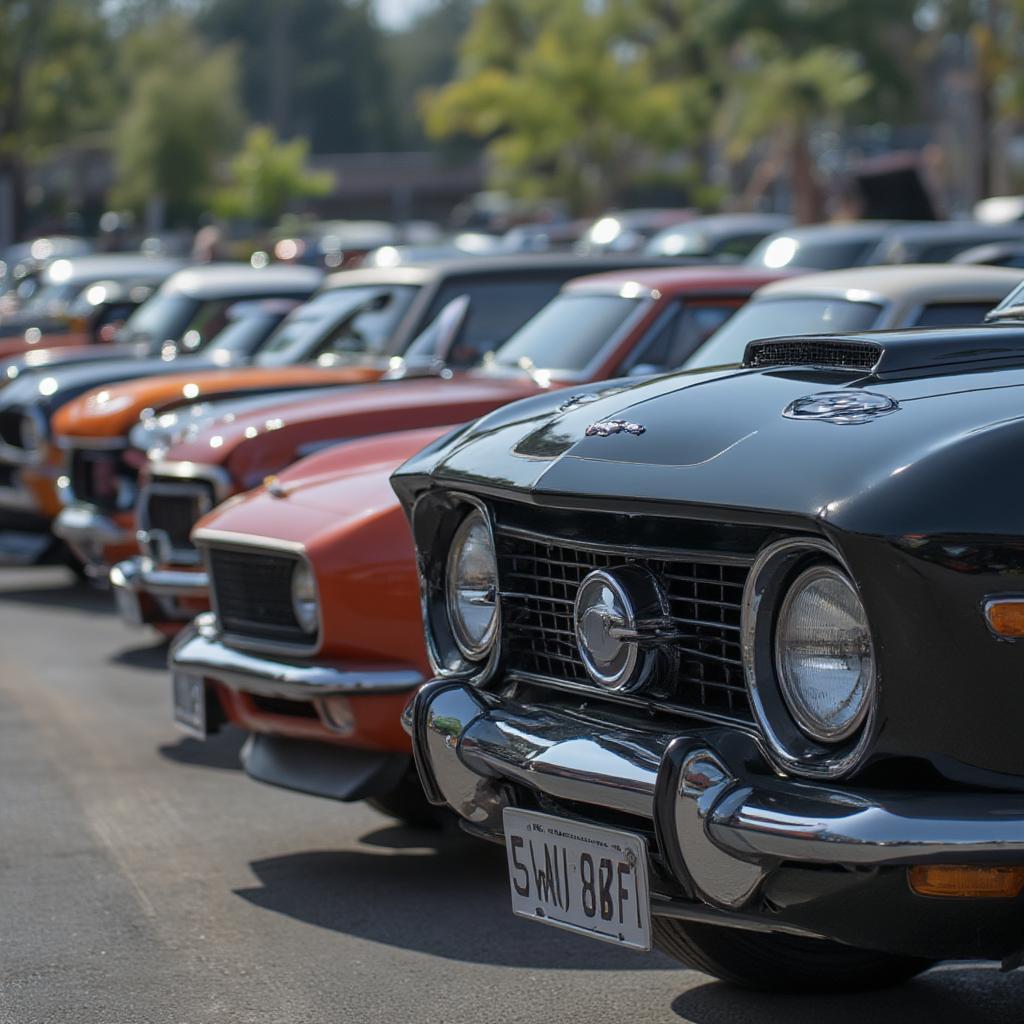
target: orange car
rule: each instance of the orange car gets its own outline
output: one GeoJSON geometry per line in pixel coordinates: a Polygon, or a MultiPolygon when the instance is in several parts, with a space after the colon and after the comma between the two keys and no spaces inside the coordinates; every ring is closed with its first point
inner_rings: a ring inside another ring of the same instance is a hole
{"type": "Polygon", "coordinates": [[[448,430],[446,426],[390,434],[331,449],[305,459],[280,475],[273,484],[227,503],[200,524],[193,534],[209,564],[217,613],[202,615],[172,646],[176,717],[182,729],[201,739],[226,720],[252,733],[241,755],[247,771],[259,780],[341,800],[370,799],[380,809],[415,824],[428,823],[434,815],[421,796],[399,717],[411,689],[428,678],[411,533],[388,481],[393,468],[448,430]]]}
{"type": "MultiPolygon", "coordinates": [[[[105,576],[116,562],[137,551],[133,503],[144,454],[157,438],[135,429],[146,410],[161,433],[159,413],[168,412],[176,422],[206,411],[195,403],[247,394],[244,409],[252,409],[254,395],[374,381],[403,357],[419,371],[434,373],[435,333],[452,321],[443,346],[451,364],[466,367],[510,335],[553,296],[565,281],[589,269],[621,265],[604,257],[585,259],[572,256],[521,256],[339,272],[332,276],[314,299],[291,315],[257,354],[257,367],[233,371],[205,370],[138,380],[99,389],[66,404],[52,421],[56,442],[67,454],[68,474],[62,497],[64,506],[53,529],[83,561],[91,575],[105,576]]],[[[273,446],[266,444],[268,455],[259,463],[260,475],[246,479],[245,488],[260,482],[263,473],[282,468],[297,457],[293,448],[265,463],[273,446]]],[[[475,417],[492,406],[474,398],[464,412],[475,417]]],[[[298,443],[323,443],[333,436],[316,434],[317,424],[311,424],[313,436],[298,443]]],[[[380,430],[425,424],[422,418],[380,430]]],[[[301,404],[315,399],[295,397],[301,404]]],[[[325,415],[338,411],[334,403],[325,415]]],[[[291,428],[278,438],[291,437],[291,428]]]]}

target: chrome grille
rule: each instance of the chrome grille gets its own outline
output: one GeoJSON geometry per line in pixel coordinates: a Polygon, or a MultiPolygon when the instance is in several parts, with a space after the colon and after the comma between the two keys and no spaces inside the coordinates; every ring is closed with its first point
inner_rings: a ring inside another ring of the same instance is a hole
{"type": "Polygon", "coordinates": [[[291,576],[298,559],[293,555],[262,550],[210,546],[208,556],[211,590],[222,630],[227,634],[262,643],[309,646],[317,639],[304,632],[295,617],[291,597],[291,576]]]}
{"type": "Polygon", "coordinates": [[[176,554],[190,561],[194,560],[196,550],[189,536],[198,519],[214,506],[214,491],[211,482],[199,480],[186,481],[154,479],[142,494],[139,511],[140,528],[149,535],[149,542],[159,560],[173,561],[176,554]]]}
{"type": "Polygon", "coordinates": [[[674,678],[657,680],[655,696],[681,710],[704,711],[747,720],[750,714],[742,666],[740,642],[740,604],[749,566],[743,559],[729,559],[711,554],[647,557],[642,550],[624,555],[598,546],[579,545],[557,539],[496,527],[505,659],[508,670],[554,681],[594,687],[581,659],[574,630],[574,603],[580,583],[591,570],[635,564],[654,572],[669,602],[672,623],[685,638],[672,643],[680,658],[674,678]]]}
{"type": "Polygon", "coordinates": [[[877,364],[882,355],[882,349],[877,345],[865,343],[833,341],[822,339],[796,339],[755,342],[748,345],[743,365],[750,367],[762,367],[776,365],[805,365],[810,366],[848,368],[869,371],[877,364]]]}
{"type": "Polygon", "coordinates": [[[122,489],[128,478],[134,479],[135,473],[123,464],[120,451],[109,449],[75,449],[71,455],[70,471],[71,487],[76,499],[107,511],[113,511],[122,506],[121,495],[128,492],[122,489]]]}

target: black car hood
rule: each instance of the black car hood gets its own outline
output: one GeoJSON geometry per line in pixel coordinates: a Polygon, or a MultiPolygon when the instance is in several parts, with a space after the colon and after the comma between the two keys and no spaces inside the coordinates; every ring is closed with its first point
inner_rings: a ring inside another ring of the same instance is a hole
{"type": "MultiPolygon", "coordinates": [[[[880,379],[849,370],[731,370],[680,374],[625,388],[593,389],[593,400],[552,405],[519,418],[514,405],[434,450],[430,460],[411,460],[399,475],[427,472],[448,486],[515,492],[533,501],[599,506],[605,500],[671,504],[704,515],[740,516],[751,513],[828,520],[849,530],[878,530],[876,496],[884,492],[889,523],[894,506],[904,508],[915,529],[941,532],[947,525],[964,530],[963,508],[950,499],[957,488],[971,488],[972,473],[982,474],[975,486],[990,485],[992,460],[978,457],[1013,434],[1017,445],[1024,442],[1024,369],[880,379]],[[851,423],[789,418],[785,411],[799,399],[834,391],[896,401],[896,409],[851,423]],[[624,421],[617,433],[610,421],[624,421]]],[[[997,532],[1004,517],[1008,532],[1020,532],[1015,509],[988,509],[983,532],[997,532]]]]}

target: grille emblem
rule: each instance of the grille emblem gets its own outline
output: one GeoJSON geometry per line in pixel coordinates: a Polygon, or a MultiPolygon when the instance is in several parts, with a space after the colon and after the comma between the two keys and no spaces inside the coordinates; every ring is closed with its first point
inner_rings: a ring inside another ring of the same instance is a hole
{"type": "Polygon", "coordinates": [[[613,419],[593,423],[587,427],[585,432],[586,436],[597,436],[606,437],[614,434],[627,433],[638,436],[646,432],[646,427],[623,419],[613,419]]]}
{"type": "Polygon", "coordinates": [[[898,403],[887,396],[869,392],[857,391],[852,392],[839,391],[820,393],[795,400],[788,405],[782,414],[787,418],[802,420],[820,420],[841,425],[866,423],[873,418],[894,412],[899,409],[898,403]]]}
{"type": "Polygon", "coordinates": [[[608,690],[629,691],[643,686],[652,676],[658,651],[665,649],[666,642],[675,639],[668,618],[667,602],[653,573],[637,566],[624,566],[614,571],[596,570],[588,574],[579,585],[574,607],[574,632],[584,666],[595,683],[608,690]]]}

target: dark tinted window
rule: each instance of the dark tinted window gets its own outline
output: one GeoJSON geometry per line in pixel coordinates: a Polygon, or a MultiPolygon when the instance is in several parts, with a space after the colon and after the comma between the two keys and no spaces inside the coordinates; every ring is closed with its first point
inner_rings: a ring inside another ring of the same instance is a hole
{"type": "Polygon", "coordinates": [[[433,320],[447,303],[463,293],[471,300],[466,322],[451,353],[452,365],[469,366],[479,361],[485,353],[495,351],[534,315],[541,308],[557,295],[566,278],[572,275],[561,276],[505,278],[461,277],[445,282],[434,299],[425,319],[433,320]]]}
{"type": "Polygon", "coordinates": [[[751,341],[766,338],[823,333],[846,333],[870,329],[876,324],[882,309],[876,304],[817,297],[796,297],[754,301],[744,306],[717,331],[683,366],[691,368],[741,363],[747,345],[751,341]]]}
{"type": "Polygon", "coordinates": [[[576,293],[567,292],[557,296],[526,323],[495,353],[494,362],[499,365],[516,365],[527,359],[530,365],[542,369],[572,371],[583,371],[600,352],[637,306],[638,300],[619,296],[576,293]]]}
{"type": "Polygon", "coordinates": [[[647,337],[626,361],[621,369],[625,371],[642,367],[651,372],[668,371],[679,367],[709,339],[737,310],[738,303],[698,304],[682,302],[674,304],[656,323],[647,337]]]}
{"type": "Polygon", "coordinates": [[[925,306],[914,320],[914,325],[921,326],[952,326],[974,324],[978,324],[984,321],[985,316],[992,307],[992,303],[935,303],[925,306]]]}
{"type": "Polygon", "coordinates": [[[878,245],[878,239],[831,240],[825,239],[802,240],[789,236],[775,236],[760,243],[749,256],[747,263],[772,269],[795,267],[822,270],[838,269],[862,264],[878,245]]]}

